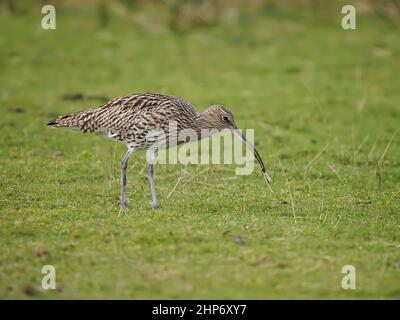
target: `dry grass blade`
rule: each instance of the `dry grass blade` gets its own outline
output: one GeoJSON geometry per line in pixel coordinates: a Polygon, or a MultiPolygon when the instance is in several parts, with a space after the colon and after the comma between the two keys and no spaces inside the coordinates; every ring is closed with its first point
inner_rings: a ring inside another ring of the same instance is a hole
{"type": "Polygon", "coordinates": [[[182,172],[181,174],[173,188],[171,190],[166,197],[168,199],[173,193],[179,184],[182,179],[183,175],[182,172]]]}
{"type": "Polygon", "coordinates": [[[304,168],[305,172],[306,172],[310,169],[312,165],[322,154],[327,148],[328,148],[329,144],[328,142],[323,149],[317,153],[317,154],[304,168]]]}
{"type": "Polygon", "coordinates": [[[279,160],[279,164],[284,174],[290,197],[292,210],[294,221],[296,225],[297,223],[296,213],[294,199],[293,195],[287,175],[283,166],[281,162],[279,160]]]}
{"type": "Polygon", "coordinates": [[[376,171],[376,176],[378,180],[378,189],[380,192],[381,188],[381,170],[384,159],[396,135],[398,130],[395,130],[385,149],[380,158],[377,164],[376,171]]]}
{"type": "Polygon", "coordinates": [[[380,160],[379,160],[377,165],[378,165],[379,169],[381,167],[384,159],[396,135],[398,131],[397,129],[393,134],[383,153],[381,156],[380,160]]]}
{"type": "Polygon", "coordinates": [[[274,194],[274,192],[271,186],[269,181],[271,181],[270,177],[269,180],[264,173],[263,176],[263,177],[271,193],[274,194]]]}
{"type": "Polygon", "coordinates": [[[342,178],[338,172],[334,167],[333,165],[328,165],[328,168],[339,178],[342,183],[346,183],[346,181],[342,178]]]}

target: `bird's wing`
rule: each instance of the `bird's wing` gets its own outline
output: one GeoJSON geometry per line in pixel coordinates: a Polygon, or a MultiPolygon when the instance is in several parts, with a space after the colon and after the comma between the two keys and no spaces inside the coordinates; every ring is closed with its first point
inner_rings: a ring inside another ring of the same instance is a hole
{"type": "Polygon", "coordinates": [[[89,109],[58,117],[48,124],[54,127],[63,127],[76,128],[84,132],[97,132],[104,133],[110,138],[124,142],[130,145],[134,145],[138,147],[146,147],[148,142],[148,136],[156,131],[161,130],[168,135],[171,123],[176,126],[177,131],[188,128],[192,128],[195,120],[198,115],[196,111],[191,104],[178,97],[154,93],[143,93],[126,96],[112,100],[97,108],[89,109]]]}
{"type": "Polygon", "coordinates": [[[148,136],[161,129],[167,136],[169,131],[171,123],[174,121],[178,131],[187,128],[191,128],[196,117],[197,113],[191,104],[180,98],[161,94],[149,93],[144,94],[136,94],[115,99],[97,108],[84,111],[74,116],[80,119],[76,124],[83,132],[99,132],[104,133],[110,138],[124,142],[131,145],[142,148],[148,147],[151,142],[148,136]]]}

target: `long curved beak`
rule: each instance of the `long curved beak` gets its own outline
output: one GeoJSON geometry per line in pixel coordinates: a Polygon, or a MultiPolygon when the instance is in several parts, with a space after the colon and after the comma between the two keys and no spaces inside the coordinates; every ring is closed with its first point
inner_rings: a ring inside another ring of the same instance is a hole
{"type": "Polygon", "coordinates": [[[252,151],[259,164],[261,168],[262,173],[266,178],[269,182],[270,181],[272,180],[267,172],[264,164],[261,157],[255,148],[246,138],[239,130],[237,127],[231,129],[235,136],[236,136],[246,144],[248,148],[252,151]]]}

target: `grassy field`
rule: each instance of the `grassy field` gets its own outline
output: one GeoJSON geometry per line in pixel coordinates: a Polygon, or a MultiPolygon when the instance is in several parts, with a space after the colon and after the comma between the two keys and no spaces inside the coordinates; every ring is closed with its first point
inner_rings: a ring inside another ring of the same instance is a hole
{"type": "Polygon", "coordinates": [[[18,14],[2,12],[0,21],[0,297],[46,299],[65,298],[400,298],[400,134],[397,130],[400,122],[400,28],[378,17],[357,15],[357,30],[346,31],[341,28],[339,7],[336,19],[309,19],[301,14],[262,11],[255,16],[243,16],[235,24],[220,24],[181,31],[171,31],[164,15],[148,7],[130,11],[120,6],[101,14],[89,6],[74,8],[59,6],[57,13],[57,30],[42,31],[40,9],[18,14]],[[144,152],[131,157],[128,173],[128,198],[132,208],[124,212],[119,209],[119,163],[125,152],[124,146],[99,136],[48,128],[46,122],[58,115],[102,104],[97,99],[65,100],[63,95],[76,93],[114,97],[142,91],[162,92],[184,97],[202,111],[211,103],[221,103],[230,107],[240,128],[255,128],[256,146],[274,177],[271,195],[257,169],[251,176],[235,176],[234,165],[157,165],[155,170],[158,193],[162,209],[151,210],[144,152]],[[57,290],[42,290],[41,267],[54,264],[57,274],[57,290]],[[357,286],[356,290],[343,290],[341,268],[349,263],[357,269],[357,286]]]}

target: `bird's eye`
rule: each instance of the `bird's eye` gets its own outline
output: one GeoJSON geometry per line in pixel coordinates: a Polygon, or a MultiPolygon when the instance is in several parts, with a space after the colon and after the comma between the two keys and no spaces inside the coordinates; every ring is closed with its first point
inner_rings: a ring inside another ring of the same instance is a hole
{"type": "Polygon", "coordinates": [[[223,116],[223,120],[226,121],[230,120],[229,119],[227,116],[223,116]]]}

